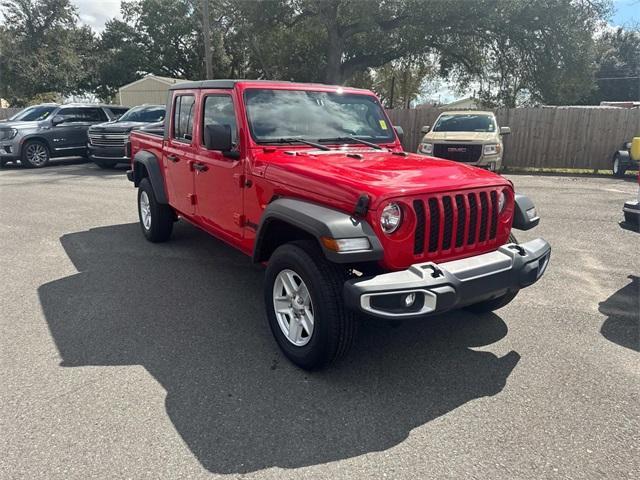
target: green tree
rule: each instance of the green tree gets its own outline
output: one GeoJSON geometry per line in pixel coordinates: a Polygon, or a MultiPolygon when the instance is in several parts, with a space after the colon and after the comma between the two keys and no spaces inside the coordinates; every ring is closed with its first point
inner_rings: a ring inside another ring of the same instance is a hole
{"type": "Polygon", "coordinates": [[[614,30],[608,30],[597,39],[596,50],[597,68],[595,72],[595,83],[593,91],[584,99],[584,103],[598,104],[602,101],[627,101],[640,99],[640,30],[636,27],[631,29],[618,28],[614,30]]]}
{"type": "Polygon", "coordinates": [[[81,92],[91,88],[93,75],[93,61],[95,38],[91,30],[87,27],[78,26],[77,12],[68,0],[5,0],[0,3],[3,9],[3,24],[0,36],[2,55],[0,59],[0,82],[3,86],[3,95],[14,105],[23,105],[36,95],[48,92],[56,92],[62,95],[81,92]]]}

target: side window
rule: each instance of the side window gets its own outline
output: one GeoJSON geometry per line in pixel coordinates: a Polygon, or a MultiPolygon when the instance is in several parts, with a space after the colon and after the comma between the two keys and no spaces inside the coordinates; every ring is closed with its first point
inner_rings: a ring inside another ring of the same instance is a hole
{"type": "Polygon", "coordinates": [[[184,141],[192,141],[193,124],[195,99],[193,95],[181,95],[176,97],[174,106],[173,123],[173,138],[184,141]]]}
{"type": "Polygon", "coordinates": [[[204,132],[204,127],[209,124],[228,125],[231,127],[232,137],[233,144],[237,144],[237,126],[234,107],[231,96],[227,95],[210,95],[205,98],[203,120],[203,125],[202,132],[204,132]]]}
{"type": "Polygon", "coordinates": [[[108,119],[104,111],[100,108],[85,108],[86,121],[91,122],[103,122],[108,120],[108,119]]]}
{"type": "Polygon", "coordinates": [[[124,107],[111,107],[107,108],[109,109],[113,118],[116,119],[118,118],[128,111],[128,108],[124,107]]]}
{"type": "Polygon", "coordinates": [[[58,112],[56,116],[60,116],[64,118],[64,122],[67,123],[82,122],[87,121],[84,116],[81,108],[61,108],[58,112]]]}

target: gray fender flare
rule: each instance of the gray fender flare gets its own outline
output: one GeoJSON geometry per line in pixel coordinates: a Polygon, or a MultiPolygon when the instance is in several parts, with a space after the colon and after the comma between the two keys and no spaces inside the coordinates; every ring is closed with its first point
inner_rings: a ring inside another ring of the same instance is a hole
{"type": "Polygon", "coordinates": [[[22,156],[22,149],[25,143],[32,140],[40,141],[46,145],[50,156],[54,155],[55,151],[49,139],[44,135],[38,132],[34,133],[28,134],[22,137],[20,141],[20,150],[18,155],[22,156]]]}
{"type": "Polygon", "coordinates": [[[540,219],[535,208],[535,206],[531,199],[525,195],[519,194],[515,194],[514,215],[513,228],[520,230],[528,230],[538,225],[540,219]],[[527,211],[534,209],[534,216],[530,219],[527,211]]]}
{"type": "Polygon", "coordinates": [[[318,240],[323,236],[337,239],[367,237],[371,246],[370,250],[339,253],[326,248],[319,242],[324,254],[328,260],[337,263],[368,262],[383,259],[383,248],[371,226],[364,219],[356,219],[352,215],[327,207],[301,200],[289,198],[278,198],[270,203],[264,211],[257,230],[256,240],[254,245],[253,258],[255,262],[263,261],[263,248],[267,242],[266,236],[270,233],[269,225],[275,221],[281,221],[299,229],[309,234],[318,240]]]}
{"type": "Polygon", "coordinates": [[[160,161],[153,153],[143,150],[138,152],[137,152],[132,161],[133,167],[133,181],[135,186],[138,186],[143,177],[140,165],[145,167],[157,201],[162,204],[168,204],[168,199],[165,188],[164,179],[161,170],[160,161]]]}

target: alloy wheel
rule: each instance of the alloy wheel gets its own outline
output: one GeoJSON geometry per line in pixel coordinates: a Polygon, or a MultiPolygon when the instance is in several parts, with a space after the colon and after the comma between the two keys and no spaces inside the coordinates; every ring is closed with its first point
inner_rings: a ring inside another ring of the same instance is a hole
{"type": "Polygon", "coordinates": [[[142,191],[140,194],[139,206],[142,223],[145,230],[150,230],[151,226],[151,212],[150,203],[148,195],[146,191],[142,191]]]}
{"type": "Polygon", "coordinates": [[[34,166],[42,166],[47,162],[48,158],[47,150],[42,144],[38,143],[33,143],[28,145],[26,153],[27,160],[34,166]]]}
{"type": "Polygon", "coordinates": [[[278,324],[282,332],[289,342],[299,347],[306,345],[311,339],[314,329],[314,310],[309,290],[302,278],[294,271],[289,269],[284,269],[278,273],[274,283],[273,292],[273,304],[278,324]]]}

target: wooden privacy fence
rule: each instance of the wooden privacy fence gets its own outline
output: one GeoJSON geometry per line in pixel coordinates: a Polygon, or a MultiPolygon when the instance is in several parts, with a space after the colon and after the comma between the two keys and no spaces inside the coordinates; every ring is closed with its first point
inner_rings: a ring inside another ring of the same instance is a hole
{"type": "MultiPolygon", "coordinates": [[[[530,167],[600,169],[611,169],[611,160],[614,153],[626,141],[630,141],[633,136],[640,136],[640,109],[605,108],[593,107],[542,107],[532,108],[499,109],[495,112],[499,126],[510,126],[512,134],[504,137],[504,151],[503,164],[507,167],[530,167]]],[[[404,146],[407,151],[415,152],[422,137],[420,130],[423,125],[432,125],[437,117],[443,110],[435,108],[423,108],[419,109],[396,109],[387,111],[394,125],[401,125],[405,133],[404,146]]]]}
{"type": "Polygon", "coordinates": [[[23,109],[19,108],[0,108],[0,120],[2,120],[6,119],[10,117],[21,110],[23,109]]]}

